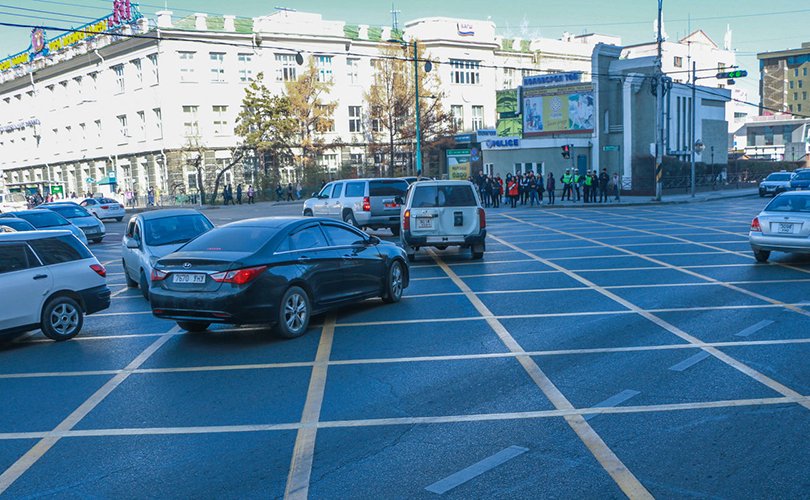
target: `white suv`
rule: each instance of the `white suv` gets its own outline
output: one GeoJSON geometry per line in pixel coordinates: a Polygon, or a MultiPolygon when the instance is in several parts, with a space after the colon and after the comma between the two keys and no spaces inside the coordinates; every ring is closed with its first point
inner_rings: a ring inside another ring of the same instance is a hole
{"type": "Polygon", "coordinates": [[[422,181],[412,184],[409,189],[402,208],[401,240],[410,261],[415,261],[415,255],[419,248],[431,246],[443,250],[450,246],[457,246],[471,249],[472,259],[481,259],[485,253],[486,217],[477,190],[469,181],[422,181]]]}
{"type": "Polygon", "coordinates": [[[39,327],[48,338],[59,341],[75,337],[82,328],[84,315],[107,309],[110,304],[110,291],[106,283],[106,270],[92,254],[87,247],[68,231],[36,231],[9,233],[0,233],[0,324],[0,334],[22,332],[39,327]]]}
{"type": "Polygon", "coordinates": [[[318,194],[313,193],[313,197],[305,201],[303,208],[303,216],[328,217],[338,219],[356,227],[374,229],[389,228],[395,236],[399,234],[400,224],[400,205],[395,199],[404,197],[409,185],[405,179],[391,178],[376,178],[374,179],[358,179],[335,181],[326,184],[318,194]]]}

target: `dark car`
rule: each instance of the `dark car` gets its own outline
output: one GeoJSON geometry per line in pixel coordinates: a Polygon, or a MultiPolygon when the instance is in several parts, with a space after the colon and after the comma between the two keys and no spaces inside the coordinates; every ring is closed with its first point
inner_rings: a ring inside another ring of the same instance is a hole
{"type": "Polygon", "coordinates": [[[759,196],[764,197],[767,193],[775,196],[783,192],[790,190],[790,182],[794,174],[790,172],[775,172],[768,175],[767,178],[762,181],[759,186],[759,196]]]}
{"type": "Polygon", "coordinates": [[[794,175],[790,182],[790,188],[793,190],[810,190],[810,170],[798,170],[794,175]]]}
{"type": "Polygon", "coordinates": [[[4,226],[12,229],[17,232],[24,231],[35,231],[36,229],[33,225],[26,221],[26,220],[13,217],[9,217],[0,219],[0,226],[4,226]]]}
{"type": "Polygon", "coordinates": [[[386,303],[397,302],[408,285],[409,272],[404,251],[395,244],[382,241],[342,222],[323,218],[299,217],[295,218],[260,218],[236,222],[211,230],[188,243],[175,252],[159,260],[153,268],[150,301],[153,314],[158,317],[176,320],[180,327],[189,331],[203,331],[212,323],[241,324],[273,324],[282,338],[294,338],[305,333],[312,315],[349,303],[380,296],[386,303]]]}

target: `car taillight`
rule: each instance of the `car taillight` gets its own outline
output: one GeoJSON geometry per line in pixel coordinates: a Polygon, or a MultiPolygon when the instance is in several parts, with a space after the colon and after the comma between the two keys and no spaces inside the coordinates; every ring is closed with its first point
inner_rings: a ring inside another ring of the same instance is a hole
{"type": "Polygon", "coordinates": [[[94,264],[89,267],[94,271],[100,276],[102,277],[106,277],[106,270],[104,266],[100,264],[94,264]]]}
{"type": "Polygon", "coordinates": [[[753,232],[762,232],[762,230],[758,217],[755,217],[752,222],[751,224],[750,231],[753,232]]]}
{"type": "Polygon", "coordinates": [[[411,212],[410,210],[406,210],[403,215],[402,223],[404,231],[409,231],[410,229],[410,222],[411,212]]]}
{"type": "Polygon", "coordinates": [[[483,208],[479,208],[478,210],[479,220],[479,229],[483,230],[484,229],[486,228],[486,217],[485,212],[483,208]]]}
{"type": "Polygon", "coordinates": [[[107,205],[102,205],[100,208],[104,210],[108,210],[110,207],[107,205]]]}
{"type": "Polygon", "coordinates": [[[151,281],[155,282],[164,280],[168,275],[168,273],[161,271],[157,269],[153,269],[151,275],[151,281]]]}
{"type": "Polygon", "coordinates": [[[363,203],[362,207],[363,211],[367,212],[371,211],[370,198],[368,197],[364,197],[363,199],[363,203]]]}
{"type": "Polygon", "coordinates": [[[222,283],[231,283],[239,285],[243,285],[248,283],[256,278],[264,272],[267,268],[267,266],[259,266],[257,267],[247,268],[236,270],[228,271],[212,274],[211,277],[214,281],[222,283]]]}

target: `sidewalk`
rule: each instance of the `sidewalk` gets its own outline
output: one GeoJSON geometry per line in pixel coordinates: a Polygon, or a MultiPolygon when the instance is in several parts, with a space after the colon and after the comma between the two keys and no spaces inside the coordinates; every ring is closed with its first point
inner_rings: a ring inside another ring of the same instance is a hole
{"type": "MultiPolygon", "coordinates": [[[[197,204],[162,205],[158,206],[147,206],[125,207],[126,213],[135,214],[154,210],[165,209],[176,209],[187,208],[199,210],[213,210],[227,207],[221,203],[212,205],[208,204],[203,205],[197,204]]],[[[260,205],[263,206],[279,206],[294,205],[298,204],[303,205],[304,201],[305,200],[286,201],[279,202],[275,201],[263,201],[255,202],[252,206],[260,205]]],[[[228,207],[233,206],[243,206],[248,207],[247,203],[243,201],[243,205],[228,205],[228,207]]]]}
{"type": "MultiPolygon", "coordinates": [[[[544,201],[543,208],[588,208],[600,206],[639,206],[662,205],[683,204],[758,196],[758,188],[745,188],[743,189],[731,189],[727,190],[702,192],[696,193],[694,198],[689,194],[673,194],[663,196],[661,201],[657,201],[648,196],[621,196],[621,200],[617,202],[611,197],[607,203],[589,203],[565,201],[560,201],[559,196],[553,206],[547,205],[544,201]]],[[[518,205],[518,208],[525,208],[530,207],[527,205],[518,205]]],[[[501,208],[508,207],[502,201],[501,208]]]]}

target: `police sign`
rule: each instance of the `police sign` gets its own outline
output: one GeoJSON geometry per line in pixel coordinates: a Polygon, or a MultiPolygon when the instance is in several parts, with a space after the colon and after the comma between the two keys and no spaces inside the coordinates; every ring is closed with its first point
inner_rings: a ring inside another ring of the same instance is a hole
{"type": "Polygon", "coordinates": [[[516,149],[520,147],[520,137],[502,137],[488,140],[483,143],[484,149],[516,149]]]}

